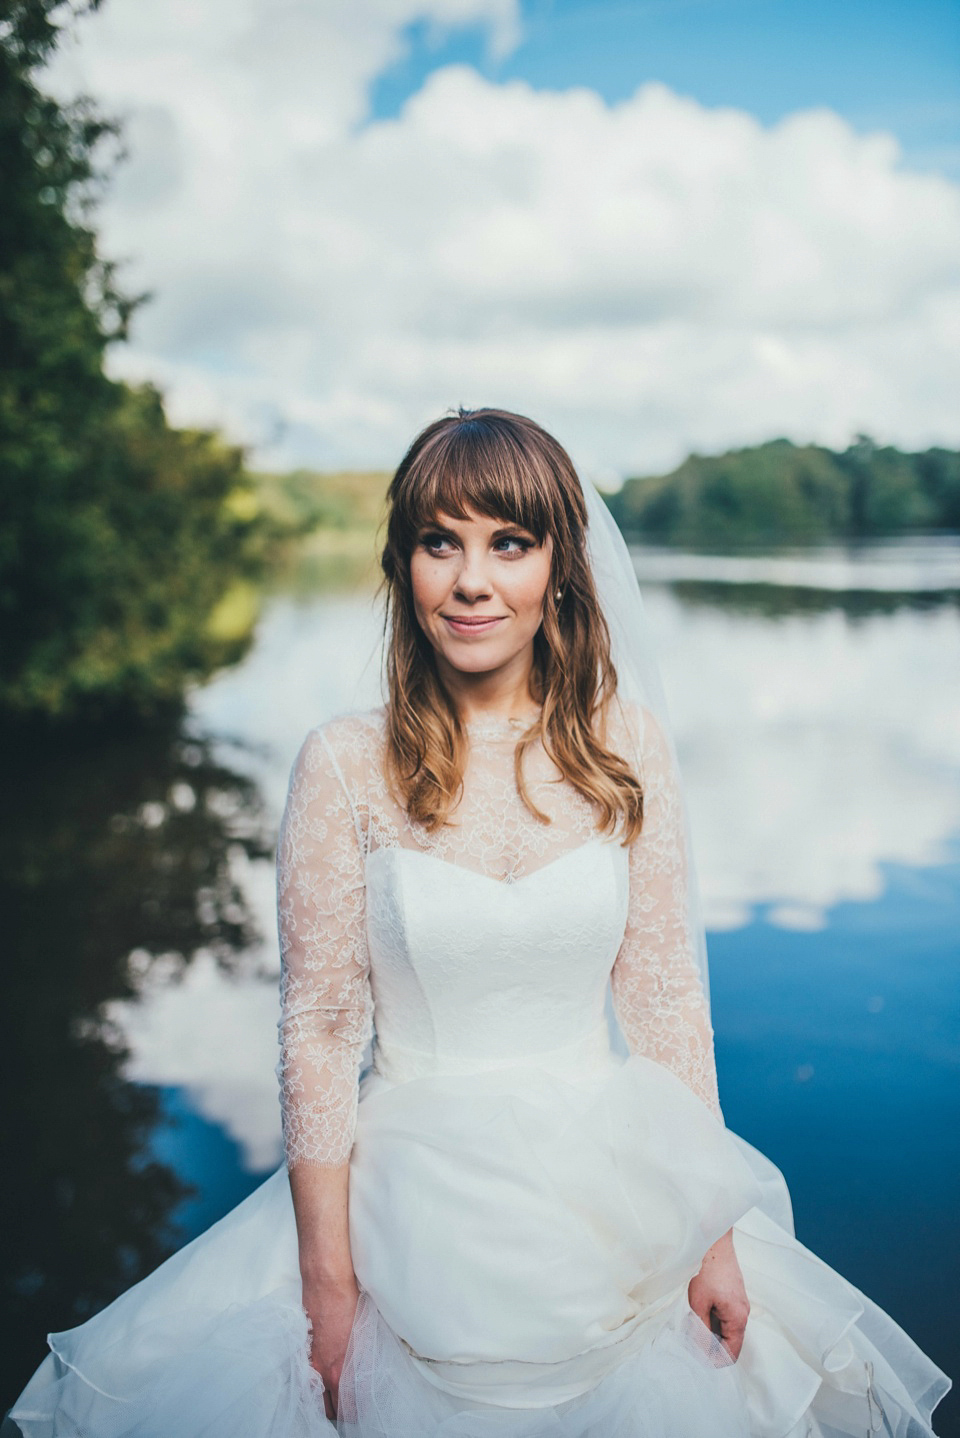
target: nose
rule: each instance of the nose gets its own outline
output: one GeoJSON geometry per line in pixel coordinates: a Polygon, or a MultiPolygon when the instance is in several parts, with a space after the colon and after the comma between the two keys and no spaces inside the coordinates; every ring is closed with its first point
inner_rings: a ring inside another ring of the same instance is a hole
{"type": "Polygon", "coordinates": [[[483,556],[467,550],[464,554],[456,580],[454,591],[455,596],[463,602],[473,603],[491,597],[492,587],[483,556]]]}

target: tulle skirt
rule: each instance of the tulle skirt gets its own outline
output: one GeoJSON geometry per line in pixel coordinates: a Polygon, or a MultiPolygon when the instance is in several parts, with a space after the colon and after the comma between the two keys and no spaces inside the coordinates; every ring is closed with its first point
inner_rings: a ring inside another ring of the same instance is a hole
{"type": "Polygon", "coordinates": [[[350,1178],[350,1246],[361,1292],[341,1382],[337,1425],[325,1418],[322,1381],[308,1363],[309,1327],[301,1305],[296,1233],[287,1175],[281,1168],[237,1208],[87,1323],[48,1338],[51,1350],[10,1413],[27,1438],[404,1438],[852,1438],[874,1433],[922,1438],[950,1381],[890,1318],[795,1239],[785,1183],[772,1163],[725,1129],[666,1068],[634,1056],[590,1082],[573,1083],[532,1067],[391,1083],[375,1072],[364,1079],[350,1178]],[[743,1349],[737,1361],[689,1309],[686,1289],[711,1242],[731,1228],[751,1307],[743,1349]]]}

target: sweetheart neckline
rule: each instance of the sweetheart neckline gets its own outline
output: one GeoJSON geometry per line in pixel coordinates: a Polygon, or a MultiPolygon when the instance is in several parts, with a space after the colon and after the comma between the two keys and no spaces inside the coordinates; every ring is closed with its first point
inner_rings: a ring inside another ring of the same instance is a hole
{"type": "Polygon", "coordinates": [[[396,853],[413,855],[450,869],[470,875],[480,880],[508,890],[514,889],[554,868],[574,855],[579,855],[592,848],[602,846],[607,847],[617,841],[598,835],[560,854],[536,868],[516,878],[499,879],[480,870],[445,859],[427,850],[408,848],[402,845],[385,845],[371,851],[367,856],[367,862],[380,853],[396,853]]]}

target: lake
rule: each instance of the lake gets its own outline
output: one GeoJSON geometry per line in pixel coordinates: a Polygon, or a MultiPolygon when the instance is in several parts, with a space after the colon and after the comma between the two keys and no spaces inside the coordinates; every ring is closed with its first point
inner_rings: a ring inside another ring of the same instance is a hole
{"type": "MultiPolygon", "coordinates": [[[[940,538],[762,556],[709,556],[635,550],[685,773],[709,944],[720,1088],[727,1123],[782,1167],[793,1196],[798,1237],[892,1314],[953,1378],[960,1378],[955,1296],[960,1286],[956,1221],[960,1130],[960,539],[940,538]]],[[[241,1199],[281,1161],[275,1075],[278,966],[271,853],[293,758],[308,728],[338,710],[379,700],[378,617],[370,595],[325,592],[270,597],[247,659],[191,695],[186,720],[158,732],[24,746],[3,756],[7,812],[0,865],[8,939],[4,968],[7,1086],[17,1097],[7,1124],[2,1212],[6,1274],[3,1403],[8,1405],[42,1355],[45,1331],[79,1322],[241,1199]]],[[[954,1394],[940,1406],[938,1433],[960,1433],[954,1394]]]]}

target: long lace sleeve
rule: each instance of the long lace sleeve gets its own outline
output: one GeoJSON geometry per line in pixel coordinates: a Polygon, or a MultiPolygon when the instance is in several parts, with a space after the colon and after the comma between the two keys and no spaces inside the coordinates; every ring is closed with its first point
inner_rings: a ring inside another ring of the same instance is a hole
{"type": "Polygon", "coordinates": [[[284,1145],[288,1167],[298,1164],[337,1165],[348,1160],[355,1130],[359,1066],[371,1031],[372,1003],[365,929],[364,867],[354,810],[332,751],[320,731],[309,733],[294,763],[277,848],[278,925],[281,961],[280,1079],[284,1145]]]}
{"type": "Polygon", "coordinates": [[[642,777],[644,788],[644,821],[640,836],[631,845],[629,867],[629,905],[626,932],[611,975],[614,1009],[630,1051],[657,1061],[672,1070],[723,1122],[718,1096],[712,1028],[695,952],[687,905],[687,872],[683,809],[676,774],[663,733],[652,716],[646,713],[642,745],[642,777]]]}

